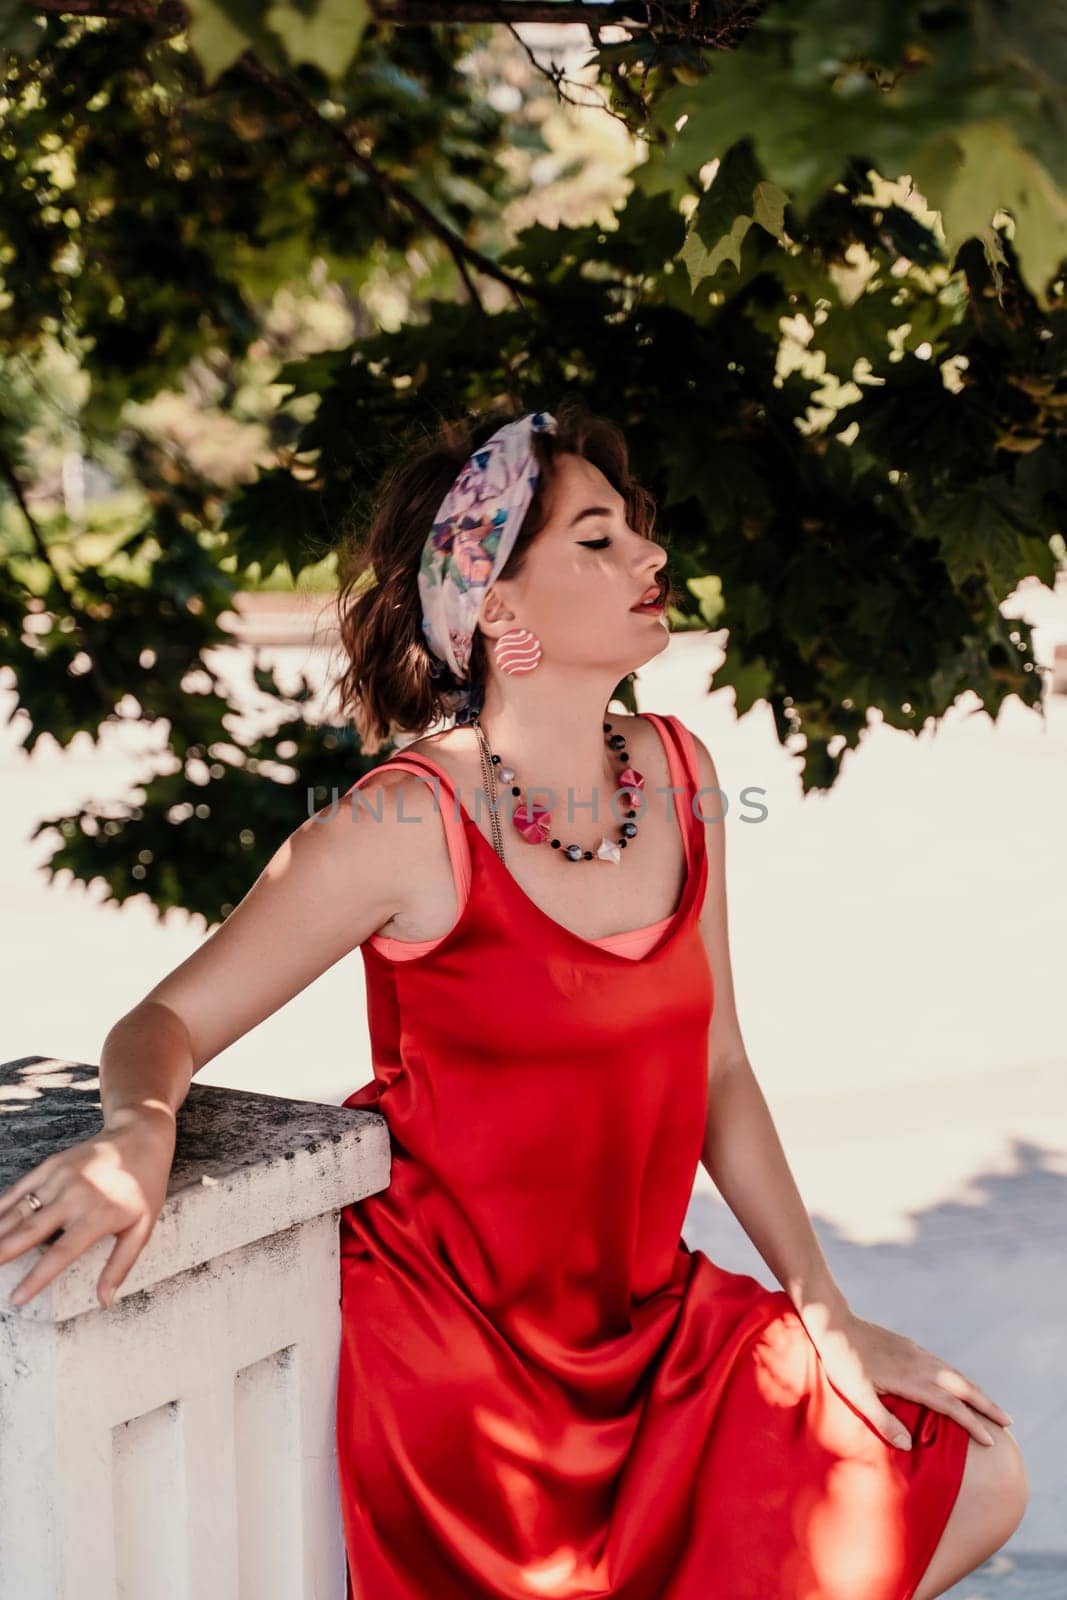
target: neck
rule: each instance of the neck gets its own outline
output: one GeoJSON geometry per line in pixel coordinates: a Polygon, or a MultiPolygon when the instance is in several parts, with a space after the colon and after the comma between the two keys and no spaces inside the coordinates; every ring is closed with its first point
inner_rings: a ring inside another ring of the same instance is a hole
{"type": "MultiPolygon", "coordinates": [[[[556,808],[565,807],[568,790],[577,798],[590,798],[595,790],[602,790],[602,803],[606,803],[623,765],[618,753],[609,749],[603,722],[613,722],[613,732],[618,732],[618,718],[606,708],[621,674],[608,681],[601,676],[576,684],[573,671],[567,673],[564,685],[551,683],[550,676],[539,668],[537,673],[509,680],[506,694],[502,693],[494,678],[490,680],[479,720],[492,751],[514,769],[522,789],[548,787],[554,791],[556,808]]],[[[534,796],[538,803],[545,803],[545,796],[534,796]]]]}

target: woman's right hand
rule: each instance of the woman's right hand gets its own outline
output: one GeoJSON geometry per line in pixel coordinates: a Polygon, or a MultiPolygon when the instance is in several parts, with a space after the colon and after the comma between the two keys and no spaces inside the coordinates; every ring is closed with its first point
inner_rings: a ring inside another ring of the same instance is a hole
{"type": "Polygon", "coordinates": [[[117,1240],[97,1283],[97,1296],[107,1307],[146,1243],[165,1200],[176,1140],[175,1115],[163,1107],[124,1108],[98,1133],[48,1157],[0,1193],[0,1264],[10,1261],[62,1230],[10,1295],[12,1303],[22,1305],[54,1279],[70,1263],[101,1238],[113,1234],[117,1240]],[[44,1204],[39,1210],[30,1208],[23,1197],[32,1190],[44,1204]]]}

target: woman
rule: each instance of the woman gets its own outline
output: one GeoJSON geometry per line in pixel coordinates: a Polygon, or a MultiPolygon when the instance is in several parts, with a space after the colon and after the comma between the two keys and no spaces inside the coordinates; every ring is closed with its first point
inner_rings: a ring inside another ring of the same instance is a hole
{"type": "Polygon", "coordinates": [[[973,1382],[917,1344],[854,1314],[821,1253],[745,1051],[734,1004],[727,936],[723,828],[714,826],[718,777],[710,752],[677,718],[615,714],[609,707],[619,680],[666,647],[664,557],[617,428],[574,406],[450,426],[405,462],[387,484],[357,566],[374,574],[342,595],[347,663],[341,691],[369,750],[395,729],[422,734],[293,832],[225,924],[110,1031],[100,1063],[104,1132],[44,1162],[0,1195],[0,1260],[64,1231],[22,1283],[25,1300],[99,1236],[117,1235],[98,1290],[106,1306],[150,1234],[165,1194],[176,1116],[194,1072],[357,945],[365,961],[375,1077],[344,1103],[377,1106],[389,1124],[393,1160],[389,1188],[342,1212],[337,1444],[351,1591],[360,1600],[592,1600],[930,1600],[987,1558],[1020,1522],[1027,1480],[1007,1414],[973,1382]],[[783,1287],[774,1291],[687,1248],[679,1233],[700,1157],[783,1287]]]}

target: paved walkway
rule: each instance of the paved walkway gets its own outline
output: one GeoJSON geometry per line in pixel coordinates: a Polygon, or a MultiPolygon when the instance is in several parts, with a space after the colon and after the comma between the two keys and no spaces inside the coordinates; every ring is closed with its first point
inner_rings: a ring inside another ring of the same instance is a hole
{"type": "MultiPolygon", "coordinates": [[[[732,806],[726,825],[733,957],[744,1038],[838,1281],[860,1313],[910,1334],[975,1378],[1011,1411],[1031,1468],[1032,1507],[1002,1558],[953,1592],[955,1600],[1062,1600],[1067,1593],[1066,1433],[1067,1299],[1064,1251],[1067,1193],[1067,1041],[1064,1036],[1064,887],[1067,877],[1067,695],[1050,701],[1048,719],[1010,704],[996,726],[963,701],[933,737],[873,727],[829,796],[804,799],[765,709],[735,724],[731,695],[704,692],[720,653],[708,636],[678,636],[637,681],[641,708],[676,712],[711,748],[732,806]],[[763,786],[768,819],[755,825],[740,821],[744,786],[763,786]]],[[[0,1041],[5,1057],[39,1052],[94,1061],[110,1024],[202,940],[203,928],[180,914],[160,923],[148,906],[103,907],[95,890],[46,885],[43,841],[25,842],[37,818],[122,792],[138,773],[144,732],[116,727],[98,750],[87,738],[66,755],[44,745],[30,761],[16,751],[15,726],[0,728],[0,770],[7,823],[0,840],[7,988],[0,1041]]],[[[205,1069],[197,1080],[337,1102],[370,1076],[361,961],[355,952],[205,1069]]],[[[770,1275],[701,1170],[689,1212],[687,1242],[773,1286],[770,1275]]],[[[1030,596],[1046,653],[1067,638],[1067,596],[1030,596]]],[[[280,670],[322,681],[322,658],[300,647],[272,651],[280,670]]],[[[247,681],[248,660],[231,656],[228,669],[247,681]]],[[[13,696],[2,690],[0,713],[5,719],[13,696]]]]}
{"type": "Polygon", "coordinates": [[[1067,1556],[1032,1556],[1015,1552],[1017,1540],[1013,1542],[973,1574],[947,1592],[946,1600],[1062,1600],[1067,1590],[1067,1556]]]}

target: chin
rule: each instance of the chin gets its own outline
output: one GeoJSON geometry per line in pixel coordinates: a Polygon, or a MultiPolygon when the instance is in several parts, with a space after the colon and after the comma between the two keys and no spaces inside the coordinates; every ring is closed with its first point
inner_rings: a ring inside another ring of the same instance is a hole
{"type": "Polygon", "coordinates": [[[653,631],[649,646],[630,670],[635,670],[639,666],[644,664],[653,659],[665,649],[669,643],[671,635],[668,627],[664,621],[659,628],[653,631]]]}

